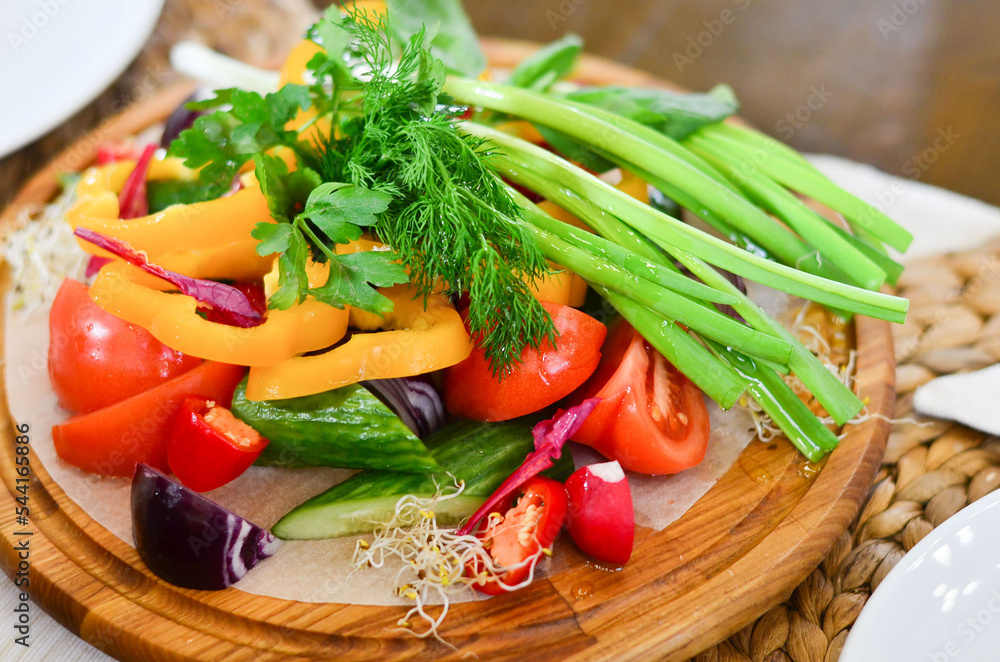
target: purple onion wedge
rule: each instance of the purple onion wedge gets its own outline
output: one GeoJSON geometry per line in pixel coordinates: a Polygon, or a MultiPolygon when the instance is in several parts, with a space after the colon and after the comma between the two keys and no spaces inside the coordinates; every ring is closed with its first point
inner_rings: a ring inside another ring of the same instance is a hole
{"type": "Polygon", "coordinates": [[[160,147],[169,148],[172,142],[179,136],[181,132],[191,127],[197,118],[206,114],[205,111],[192,110],[188,108],[188,104],[197,100],[197,94],[192,94],[181,103],[171,114],[166,121],[160,143],[160,147]]]}
{"type": "Polygon", "coordinates": [[[444,408],[439,394],[432,384],[419,378],[390,378],[386,379],[363,381],[362,385],[370,391],[392,410],[417,437],[422,438],[443,427],[445,420],[444,408]]]}
{"type": "Polygon", "coordinates": [[[139,463],[134,474],[131,492],[132,527],[136,548],[146,565],[161,579],[181,587],[204,590],[219,590],[234,584],[260,561],[274,554],[281,542],[268,531],[246,520],[143,463],[139,463]]]}

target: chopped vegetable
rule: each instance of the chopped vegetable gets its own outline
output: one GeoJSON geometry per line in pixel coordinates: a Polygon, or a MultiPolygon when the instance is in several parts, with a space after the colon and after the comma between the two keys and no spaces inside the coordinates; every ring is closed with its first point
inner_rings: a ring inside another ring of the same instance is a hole
{"type": "MultiPolygon", "coordinates": [[[[117,198],[125,179],[131,171],[129,163],[115,163],[102,167],[89,169],[83,173],[76,190],[76,202],[66,213],[65,219],[73,227],[80,227],[124,241],[137,251],[144,252],[149,260],[167,269],[198,278],[238,279],[259,278],[271,269],[273,260],[256,255],[257,242],[249,235],[256,225],[271,220],[266,200],[252,175],[246,175],[246,186],[230,195],[188,205],[173,205],[159,212],[125,222],[119,219],[117,198]]],[[[192,180],[192,174],[175,159],[153,161],[150,166],[150,178],[156,181],[192,180]]],[[[108,257],[113,254],[81,239],[78,245],[90,254],[108,257]]]]}
{"type": "MultiPolygon", "coordinates": [[[[425,474],[379,471],[360,472],[298,506],[281,518],[273,528],[275,535],[285,539],[318,539],[371,531],[397,516],[397,525],[414,525],[416,520],[399,520],[398,503],[403,498],[430,499],[444,491],[449,495],[432,508],[435,522],[442,526],[453,525],[472,514],[518,466],[532,449],[530,434],[532,422],[529,418],[499,423],[482,423],[466,420],[456,421],[424,440],[432,455],[443,471],[435,474],[425,474]],[[451,494],[451,486],[461,484],[460,494],[451,494]]],[[[565,480],[573,470],[572,460],[567,453],[559,459],[543,474],[557,480],[565,480]]]]}
{"type": "Polygon", "coordinates": [[[132,526],[136,549],[150,570],[163,580],[181,587],[203,590],[219,590],[233,585],[261,561],[273,555],[281,543],[269,532],[178,483],[150,466],[140,463],[135,467],[131,493],[132,526]]]}
{"type": "Polygon", "coordinates": [[[526,284],[546,273],[546,260],[517,219],[517,208],[488,165],[489,153],[480,139],[458,133],[450,115],[435,111],[447,68],[431,52],[459,53],[454,69],[469,70],[478,48],[459,6],[452,2],[437,6],[449,32],[430,39],[422,26],[407,24],[410,9],[399,7],[399,23],[354,9],[344,18],[334,6],[310,33],[323,46],[308,62],[315,82],[308,86],[290,83],[266,97],[238,90],[220,90],[214,99],[191,105],[200,110],[230,107],[200,118],[171,145],[171,154],[184,157],[189,168],[203,166],[201,181],[210,182],[233,176],[242,165],[255,157],[262,187],[279,222],[277,226],[259,225],[255,232],[262,254],[278,253],[284,288],[272,296],[271,305],[280,308],[304,293],[306,257],[340,266],[350,287],[322,293],[328,303],[344,303],[353,295],[365,310],[385,313],[384,300],[374,295],[368,285],[386,284],[389,255],[337,256],[334,247],[346,238],[319,232],[288,214],[289,201],[308,205],[313,194],[325,196],[346,185],[390,198],[389,206],[379,213],[372,230],[394,251],[420,295],[470,293],[469,327],[478,335],[493,370],[501,373],[514,364],[525,346],[536,348],[545,340],[554,340],[553,324],[526,284]],[[295,154],[296,170],[287,174],[289,185],[283,185],[282,164],[262,154],[280,144],[295,154]],[[295,132],[285,128],[301,108],[316,114],[295,132]],[[237,140],[247,132],[253,139],[237,140]]]}
{"type": "Polygon", "coordinates": [[[205,113],[189,108],[188,105],[196,100],[196,94],[192,94],[182,102],[168,117],[164,125],[163,131],[160,142],[160,147],[165,148],[169,148],[172,142],[179,136],[181,132],[191,127],[197,118],[201,117],[205,113]]]}
{"type": "Polygon", "coordinates": [[[207,189],[199,181],[183,179],[179,180],[151,180],[147,182],[148,212],[154,214],[174,205],[188,205],[213,199],[207,189]]]}
{"type": "Polygon", "coordinates": [[[553,404],[572,392],[592,374],[600,358],[600,347],[607,333],[604,325],[588,315],[568,306],[544,303],[544,307],[552,318],[558,334],[557,344],[544,343],[539,349],[525,348],[518,364],[501,378],[494,375],[484,350],[478,347],[462,362],[446,370],[444,380],[444,395],[446,408],[451,414],[481,421],[502,421],[533,413],[553,404]]]}
{"type": "Polygon", "coordinates": [[[535,450],[529,453],[522,463],[494,492],[487,500],[458,531],[459,536],[474,531],[481,520],[528,480],[553,466],[554,461],[560,459],[563,446],[577,431],[600,401],[596,398],[592,398],[566,410],[558,410],[552,418],[538,423],[532,429],[535,450]]]}
{"type": "Polygon", "coordinates": [[[568,499],[567,529],[571,537],[581,550],[596,560],[621,565],[625,564],[631,556],[634,541],[635,519],[633,504],[628,481],[619,463],[614,461],[581,467],[564,483],[568,499]]]}
{"type": "Polygon", "coordinates": [[[199,302],[228,312],[233,325],[245,328],[256,326],[263,323],[264,317],[254,306],[243,292],[229,285],[209,280],[193,278],[164,269],[150,262],[144,254],[134,250],[126,242],[109,237],[85,228],[78,228],[74,231],[75,235],[111,253],[150,274],[173,284],[184,294],[192,297],[199,302]]]}
{"type": "Polygon", "coordinates": [[[147,278],[150,288],[139,282],[144,275],[133,267],[117,262],[102,268],[91,288],[91,297],[101,307],[121,318],[150,331],[158,340],[179,351],[206,359],[249,366],[278,364],[300,353],[318,350],[339,341],[346,333],[350,313],[310,300],[284,311],[274,310],[262,315],[254,289],[243,285],[225,286],[240,295],[249,307],[262,317],[264,323],[248,328],[231,324],[234,314],[244,320],[242,313],[219,307],[205,311],[194,298],[184,294],[159,291],[156,287],[168,287],[160,280],[147,278]]]}
{"type": "Polygon", "coordinates": [[[246,398],[247,383],[243,382],[237,388],[232,401],[232,410],[235,415],[271,441],[258,460],[258,464],[291,467],[325,466],[423,473],[441,470],[419,438],[378,398],[362,386],[354,384],[310,396],[268,401],[253,401],[246,398]]]}
{"type": "MultiPolygon", "coordinates": [[[[384,295],[394,301],[393,311],[382,320],[387,330],[376,333],[355,333],[346,342],[322,353],[295,357],[275,364],[252,367],[246,396],[252,400],[275,400],[314,394],[363,380],[409,377],[448,367],[465,359],[472,350],[472,343],[459,315],[447,298],[436,294],[422,300],[413,289],[404,285],[382,291],[384,295]]],[[[285,311],[271,311],[271,315],[285,311]]]]}
{"type": "Polygon", "coordinates": [[[185,486],[198,492],[213,490],[239,477],[257,458],[269,442],[254,429],[234,417],[228,409],[207,398],[200,396],[187,396],[183,401],[176,415],[168,449],[168,461],[171,471],[185,486]]]}
{"type": "Polygon", "coordinates": [[[445,423],[445,414],[440,395],[430,382],[417,378],[397,378],[393,379],[371,380],[360,383],[378,397],[396,414],[413,433],[422,438],[442,428],[445,423]]]}
{"type": "Polygon", "coordinates": [[[160,342],[144,329],[128,323],[103,310],[89,298],[87,285],[67,277],[56,295],[49,314],[49,336],[48,367],[50,383],[62,406],[75,413],[86,413],[98,410],[144,392],[200,365],[201,359],[178,352],[160,342]]]}
{"type": "Polygon", "coordinates": [[[126,181],[119,195],[119,218],[126,220],[142,217],[148,214],[148,206],[146,186],[146,180],[149,167],[156,149],[156,145],[150,144],[144,149],[133,170],[126,181]]]}
{"type": "Polygon", "coordinates": [[[610,333],[600,365],[591,378],[574,397],[576,401],[597,397],[601,400],[573,436],[573,440],[592,447],[611,460],[617,460],[624,468],[646,474],[673,474],[698,464],[705,455],[709,438],[709,418],[701,392],[625,321],[620,321],[610,333]]]}
{"type": "Polygon", "coordinates": [[[483,526],[476,532],[496,565],[496,569],[483,568],[476,557],[468,564],[468,575],[473,578],[472,585],[477,591],[491,595],[496,595],[521,588],[531,583],[535,567],[541,556],[551,554],[551,546],[561,529],[567,510],[567,496],[562,484],[544,477],[533,477],[495,504],[483,526]]]}
{"type": "Polygon", "coordinates": [[[85,471],[106,476],[131,476],[140,461],[163,471],[168,471],[167,453],[173,420],[184,398],[192,394],[201,395],[217,402],[228,402],[246,370],[242,367],[210,362],[205,363],[148,390],[93,412],[75,416],[53,427],[52,433],[56,452],[61,459],[85,471]]]}

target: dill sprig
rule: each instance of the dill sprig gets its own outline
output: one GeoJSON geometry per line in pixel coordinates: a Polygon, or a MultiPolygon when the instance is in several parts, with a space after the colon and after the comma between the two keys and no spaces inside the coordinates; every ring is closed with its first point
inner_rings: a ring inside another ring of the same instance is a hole
{"type": "Polygon", "coordinates": [[[310,164],[325,181],[336,181],[390,194],[393,198],[373,229],[380,239],[392,247],[410,273],[410,281],[423,296],[442,290],[453,295],[468,292],[470,304],[467,323],[497,374],[517,362],[525,346],[538,347],[543,342],[556,340],[551,318],[530,292],[528,284],[548,272],[545,256],[521,221],[521,211],[489,164],[492,153],[482,139],[457,132],[453,116],[438,110],[446,74],[444,66],[430,51],[428,34],[422,27],[404,44],[397,44],[385,15],[376,16],[354,9],[346,17],[324,18],[315,32],[323,41],[348,50],[328,52],[309,63],[318,77],[330,71],[331,82],[343,77],[345,65],[362,84],[363,113],[357,114],[351,104],[330,104],[345,111],[333,118],[333,129],[316,144],[310,164]]]}

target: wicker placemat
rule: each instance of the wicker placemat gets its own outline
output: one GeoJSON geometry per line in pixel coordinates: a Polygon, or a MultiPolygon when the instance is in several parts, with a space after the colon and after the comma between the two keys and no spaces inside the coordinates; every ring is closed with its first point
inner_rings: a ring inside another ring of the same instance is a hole
{"type": "Polygon", "coordinates": [[[871,593],[902,556],[934,528],[962,508],[1000,486],[1000,439],[952,422],[918,416],[911,405],[915,388],[938,375],[983,368],[1000,360],[1000,241],[976,251],[924,259],[908,265],[898,285],[898,293],[912,301],[907,322],[893,329],[897,362],[897,403],[892,431],[882,466],[859,515],[816,570],[793,593],[789,599],[725,641],[695,657],[696,662],[764,661],[832,662],[838,659],[849,631],[871,593]]]}

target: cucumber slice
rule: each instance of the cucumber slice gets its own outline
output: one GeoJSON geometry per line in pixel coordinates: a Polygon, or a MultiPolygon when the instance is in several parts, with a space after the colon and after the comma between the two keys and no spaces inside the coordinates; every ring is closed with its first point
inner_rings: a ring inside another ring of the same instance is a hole
{"type": "MultiPolygon", "coordinates": [[[[423,475],[370,471],[360,473],[299,505],[279,520],[272,529],[273,534],[282,539],[319,539],[369,532],[392,517],[398,500],[408,494],[429,497],[436,493],[438,485],[445,487],[453,484],[455,478],[465,481],[466,487],[461,496],[443,501],[434,508],[438,523],[445,525],[456,524],[473,513],[524,460],[533,447],[531,428],[538,419],[533,417],[502,423],[481,423],[465,420],[446,427],[425,439],[432,455],[445,472],[423,475]]],[[[572,473],[573,465],[569,452],[565,453],[545,475],[563,481],[572,473]]]]}
{"type": "Polygon", "coordinates": [[[251,401],[246,398],[246,379],[236,389],[231,407],[232,413],[269,439],[270,443],[258,459],[256,464],[287,467],[304,467],[321,466],[426,473],[441,469],[426,447],[387,406],[365,388],[356,384],[314,395],[273,401],[251,401]]]}

